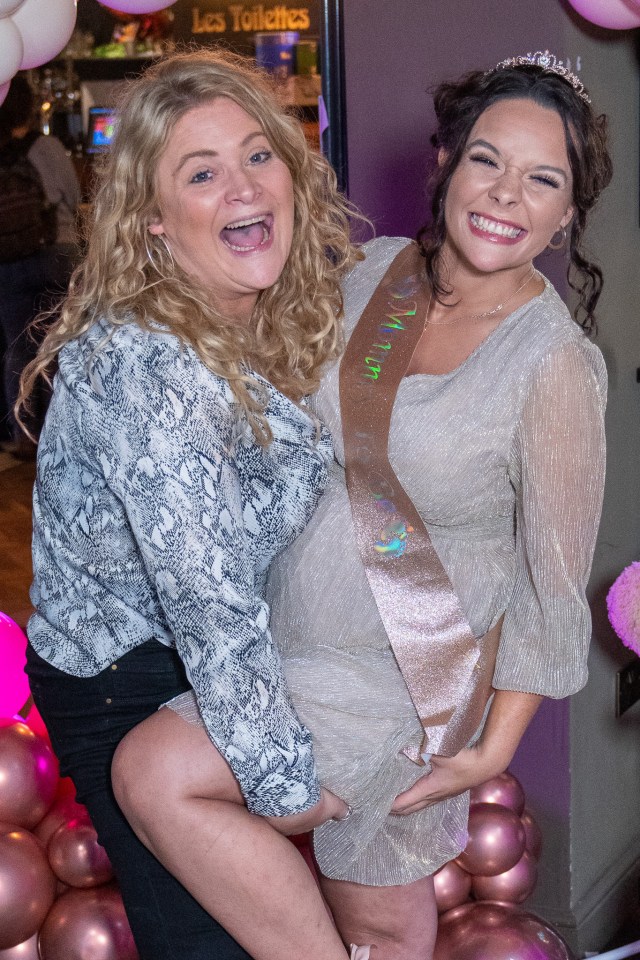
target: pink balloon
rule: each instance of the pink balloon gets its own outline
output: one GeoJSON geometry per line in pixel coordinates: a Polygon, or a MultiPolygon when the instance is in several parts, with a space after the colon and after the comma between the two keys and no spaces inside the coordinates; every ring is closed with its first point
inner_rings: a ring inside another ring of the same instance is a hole
{"type": "Polygon", "coordinates": [[[525,832],[525,849],[538,861],[542,853],[543,838],[542,832],[531,812],[526,807],[521,816],[521,820],[523,824],[525,832]]]}
{"type": "Polygon", "coordinates": [[[494,876],[474,876],[472,880],[472,890],[474,897],[478,900],[505,901],[519,904],[525,901],[534,890],[537,879],[537,866],[534,857],[525,850],[520,860],[509,870],[494,876]]]}
{"type": "Polygon", "coordinates": [[[20,70],[30,69],[46,63],[57,56],[67,44],[75,28],[77,9],[77,0],[25,0],[11,18],[20,33],[24,47],[20,70]]]}
{"type": "MultiPolygon", "coordinates": [[[[23,708],[30,695],[28,679],[24,671],[26,660],[25,654],[27,639],[21,627],[5,614],[0,612],[0,716],[11,716],[23,708]]],[[[23,54],[19,54],[18,66],[23,54]]]]}
{"type": "Polygon", "coordinates": [[[153,13],[171,6],[175,0],[142,0],[115,0],[115,2],[108,3],[103,0],[99,0],[99,3],[109,9],[113,9],[122,13],[140,14],[153,13]]]}
{"type": "Polygon", "coordinates": [[[521,815],[525,804],[525,797],[523,789],[518,780],[507,771],[498,775],[470,790],[470,800],[471,804],[484,802],[489,803],[496,803],[513,810],[516,814],[521,815]]]}
{"type": "Polygon", "coordinates": [[[7,17],[14,13],[24,0],[0,0],[0,18],[7,17]]]}
{"type": "Polygon", "coordinates": [[[471,877],[455,860],[447,863],[433,875],[437,908],[439,914],[450,910],[468,900],[471,889],[471,877]]]}
{"type": "Polygon", "coordinates": [[[50,865],[59,879],[70,886],[81,888],[88,888],[98,886],[113,879],[113,870],[105,849],[98,843],[97,832],[87,817],[80,817],[60,825],[51,836],[48,843],[47,850],[50,865]]]}
{"type": "MultiPolygon", "coordinates": [[[[0,83],[4,84],[11,80],[20,67],[23,54],[23,41],[19,31],[11,18],[1,18],[0,23],[0,83]]],[[[15,709],[7,712],[14,713],[15,709]]]]}
{"type": "Polygon", "coordinates": [[[58,796],[49,810],[44,817],[33,829],[34,835],[46,846],[53,833],[62,825],[78,818],[89,819],[87,808],[77,803],[72,796],[58,796]]]}
{"type": "Polygon", "coordinates": [[[0,719],[0,819],[31,829],[43,819],[53,802],[59,778],[57,761],[47,743],[33,732],[26,724],[6,719],[0,719]]]}
{"type": "Polygon", "coordinates": [[[468,827],[469,839],[466,848],[457,859],[460,866],[472,875],[493,876],[510,869],[516,864],[523,854],[525,846],[525,834],[521,819],[511,810],[496,803],[479,803],[473,805],[470,810],[468,827]]]}
{"type": "Polygon", "coordinates": [[[3,824],[0,828],[0,949],[5,950],[21,944],[37,932],[54,901],[56,889],[56,879],[49,865],[44,849],[38,840],[28,831],[19,827],[3,824]]]}
{"type": "Polygon", "coordinates": [[[583,17],[594,24],[611,29],[631,29],[640,26],[640,7],[632,0],[568,0],[572,7],[583,17]]]}
{"type": "Polygon", "coordinates": [[[455,911],[443,914],[439,919],[438,933],[433,960],[536,960],[573,960],[567,944],[550,926],[535,916],[510,905],[482,902],[473,905],[457,916],[455,911]]]}
{"type": "Polygon", "coordinates": [[[16,719],[24,719],[24,721],[32,731],[50,743],[49,735],[43,720],[35,704],[32,704],[26,717],[16,717],[16,719]]]}
{"type": "Polygon", "coordinates": [[[41,960],[139,960],[120,894],[112,885],[85,890],[70,890],[57,899],[41,927],[39,942],[41,960]]]}
{"type": "Polygon", "coordinates": [[[27,940],[13,947],[4,950],[0,950],[0,960],[40,960],[38,949],[38,934],[37,932],[27,940]]]}

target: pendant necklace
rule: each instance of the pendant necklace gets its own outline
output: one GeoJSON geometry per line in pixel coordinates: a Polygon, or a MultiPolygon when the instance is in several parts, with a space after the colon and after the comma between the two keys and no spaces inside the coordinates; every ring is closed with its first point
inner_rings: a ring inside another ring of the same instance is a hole
{"type": "Polygon", "coordinates": [[[431,294],[427,311],[426,323],[431,325],[438,326],[457,323],[463,320],[478,320],[490,317],[500,312],[524,289],[537,273],[536,269],[533,265],[530,272],[524,282],[505,300],[493,308],[489,310],[476,314],[463,315],[450,320],[436,321],[430,320],[428,316],[432,300],[431,294]]]}

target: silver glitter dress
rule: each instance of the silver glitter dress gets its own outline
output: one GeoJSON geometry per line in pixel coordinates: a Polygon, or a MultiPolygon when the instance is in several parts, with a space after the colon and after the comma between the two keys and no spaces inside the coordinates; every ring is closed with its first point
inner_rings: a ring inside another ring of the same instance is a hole
{"type": "MultiPolygon", "coordinates": [[[[391,464],[422,516],[475,634],[480,637],[505,613],[494,684],[498,688],[563,697],[584,686],[591,625],[585,594],[601,507],[605,453],[603,423],[607,376],[601,354],[584,336],[549,283],[542,293],[505,319],[456,371],[442,375],[416,375],[403,379],[395,402],[389,447],[391,464]]],[[[268,590],[273,635],[280,649],[295,707],[312,733],[321,782],[354,806],[353,815],[343,823],[330,822],[314,832],[314,847],[321,870],[329,877],[374,885],[405,884],[432,873],[466,846],[467,794],[404,818],[388,815],[394,797],[424,773],[399,752],[403,746],[420,738],[418,719],[393,656],[357,551],[345,481],[336,364],[328,373],[312,405],[334,435],[336,459],[328,487],[308,527],[272,564],[268,590]]],[[[366,260],[355,267],[345,284],[347,335],[351,331],[381,277],[406,240],[378,238],[365,246],[366,260]]],[[[428,666],[429,644],[425,636],[424,657],[428,666]]]]}

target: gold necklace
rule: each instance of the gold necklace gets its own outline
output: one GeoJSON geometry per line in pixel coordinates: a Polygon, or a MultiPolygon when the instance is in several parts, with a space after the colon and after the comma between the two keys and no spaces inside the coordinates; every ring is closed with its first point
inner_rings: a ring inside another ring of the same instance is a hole
{"type": "Polygon", "coordinates": [[[430,298],[425,322],[434,326],[447,325],[459,322],[463,320],[478,320],[493,316],[498,313],[524,289],[537,273],[536,269],[532,266],[531,271],[523,283],[505,300],[493,308],[478,314],[463,315],[449,320],[437,321],[430,320],[428,316],[432,300],[432,295],[430,298]]]}

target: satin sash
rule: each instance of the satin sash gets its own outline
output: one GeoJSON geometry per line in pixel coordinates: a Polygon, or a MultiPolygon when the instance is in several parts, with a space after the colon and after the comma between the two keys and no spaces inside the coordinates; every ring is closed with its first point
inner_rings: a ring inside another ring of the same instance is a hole
{"type": "MultiPolygon", "coordinates": [[[[392,410],[398,388],[424,329],[429,300],[423,259],[414,243],[409,245],[398,254],[369,302],[351,336],[340,367],[340,399],[346,462],[346,480],[359,551],[375,601],[396,659],[425,732],[421,748],[405,748],[406,755],[419,765],[432,754],[452,756],[465,746],[479,727],[490,695],[500,632],[500,623],[480,639],[473,635],[448,577],[433,546],[427,529],[388,461],[388,442],[392,410]]],[[[428,450],[415,450],[415,457],[430,456],[428,450]]]]}

